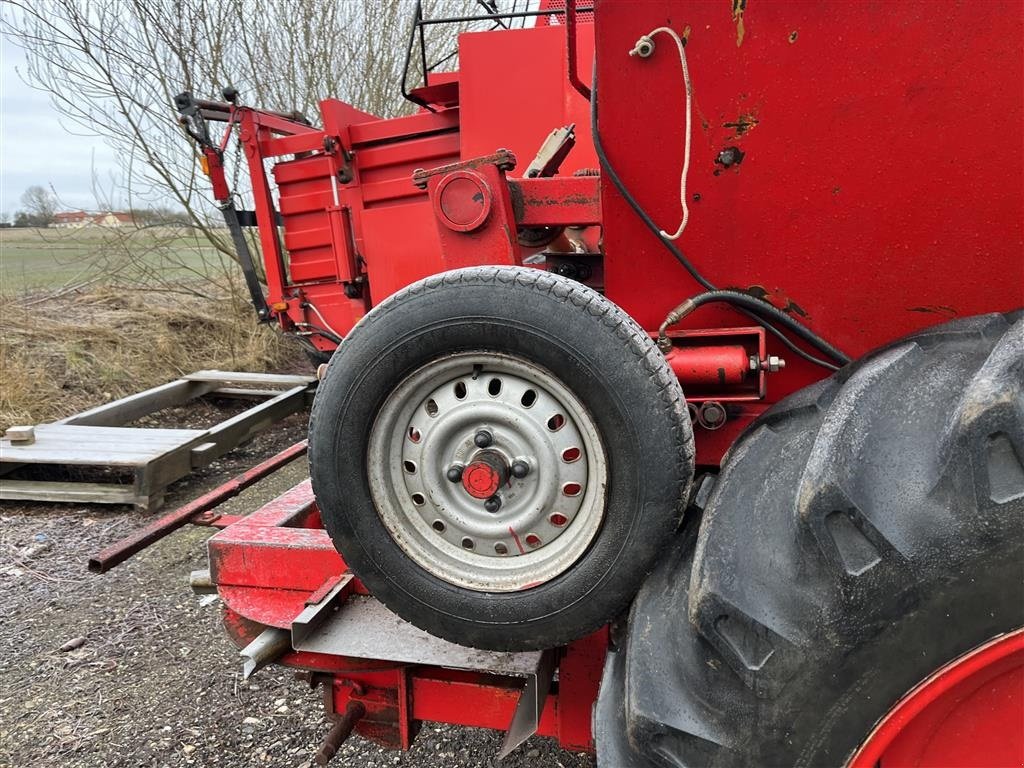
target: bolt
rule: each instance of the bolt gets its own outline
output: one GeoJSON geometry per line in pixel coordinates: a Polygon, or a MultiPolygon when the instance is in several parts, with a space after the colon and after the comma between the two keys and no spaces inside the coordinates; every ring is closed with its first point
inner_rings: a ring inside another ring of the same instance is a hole
{"type": "Polygon", "coordinates": [[[457,483],[460,482],[463,474],[464,468],[461,464],[453,464],[446,470],[446,476],[449,481],[453,483],[457,483]]]}
{"type": "Polygon", "coordinates": [[[719,403],[715,401],[707,401],[701,405],[698,414],[698,423],[707,430],[716,430],[723,426],[726,422],[727,418],[727,414],[724,407],[719,403]]]}
{"type": "Polygon", "coordinates": [[[516,478],[521,479],[526,477],[530,471],[530,467],[529,463],[521,459],[516,459],[511,466],[511,474],[516,478]]]}
{"type": "Polygon", "coordinates": [[[484,503],[485,510],[491,513],[495,513],[499,511],[502,503],[500,496],[494,495],[487,499],[484,503]]]}
{"type": "Polygon", "coordinates": [[[726,168],[740,164],[744,157],[744,153],[737,147],[728,147],[720,151],[714,162],[726,168]]]}
{"type": "Polygon", "coordinates": [[[759,363],[759,367],[763,370],[771,372],[776,372],[784,368],[786,364],[784,359],[774,355],[772,355],[759,363]]]}
{"type": "Polygon", "coordinates": [[[482,430],[478,431],[474,437],[474,444],[479,448],[487,448],[493,443],[493,435],[487,430],[482,430]]]}

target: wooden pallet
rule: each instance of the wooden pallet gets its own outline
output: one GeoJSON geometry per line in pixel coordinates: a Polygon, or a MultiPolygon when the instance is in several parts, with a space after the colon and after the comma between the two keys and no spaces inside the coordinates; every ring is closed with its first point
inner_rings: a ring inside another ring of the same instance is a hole
{"type": "Polygon", "coordinates": [[[166,486],[216,459],[276,422],[308,406],[316,385],[316,377],[216,371],[200,371],[172,382],[86,411],[59,421],[28,428],[12,428],[0,442],[0,499],[69,502],[131,504],[144,512],[161,506],[166,486]],[[167,429],[123,426],[168,407],[179,406],[206,395],[255,400],[257,405],[208,429],[167,429]],[[5,477],[19,467],[33,464],[52,465],[65,469],[77,467],[100,467],[132,473],[132,484],[62,481],[28,480],[5,477]]]}

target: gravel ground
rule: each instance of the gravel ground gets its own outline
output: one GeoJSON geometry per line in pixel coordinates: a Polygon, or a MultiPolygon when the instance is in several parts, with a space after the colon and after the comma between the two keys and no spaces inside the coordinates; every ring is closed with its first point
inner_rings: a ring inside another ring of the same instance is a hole
{"type": "MultiPolygon", "coordinates": [[[[294,679],[292,670],[271,666],[244,683],[237,651],[222,630],[219,604],[193,594],[186,581],[191,570],[206,567],[204,541],[212,532],[199,528],[185,528],[102,577],[86,572],[87,557],[140,524],[139,513],[120,507],[3,503],[0,512],[0,766],[156,766],[307,766],[327,730],[320,694],[294,679]],[[81,638],[81,646],[62,652],[61,646],[81,638]]],[[[502,735],[491,731],[426,724],[408,754],[385,750],[354,735],[331,764],[347,768],[377,768],[382,766],[580,768],[594,765],[591,757],[562,751],[553,740],[534,738],[499,764],[496,758],[502,735]]],[[[181,504],[304,436],[305,415],[297,415],[196,475],[171,487],[165,510],[181,504]]],[[[299,461],[229,503],[224,512],[240,514],[275,496],[305,477],[305,461],[299,461]]]]}

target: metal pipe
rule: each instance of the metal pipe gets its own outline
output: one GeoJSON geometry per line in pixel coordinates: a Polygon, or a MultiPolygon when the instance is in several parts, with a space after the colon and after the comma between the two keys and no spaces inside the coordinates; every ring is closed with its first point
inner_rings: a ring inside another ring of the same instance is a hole
{"type": "Polygon", "coordinates": [[[356,724],[366,713],[365,706],[359,701],[350,701],[344,713],[338,717],[333,726],[324,739],[314,758],[317,765],[326,766],[337,752],[340,747],[351,734],[356,724]]]}
{"type": "Polygon", "coordinates": [[[247,679],[257,671],[278,658],[287,651],[291,650],[291,636],[289,632],[279,628],[271,627],[264,631],[239,652],[243,659],[243,679],[247,679]]]}
{"type": "Polygon", "coordinates": [[[163,516],[91,557],[87,568],[94,573],[104,573],[143,549],[188,523],[196,516],[214,508],[293,460],[305,454],[308,448],[308,442],[303,440],[270,458],[215,489],[172,512],[163,516]]]}
{"type": "Polygon", "coordinates": [[[192,591],[197,594],[214,594],[217,592],[216,585],[213,584],[210,570],[208,569],[195,570],[190,573],[189,582],[192,591]]]}
{"type": "Polygon", "coordinates": [[[565,13],[564,24],[566,31],[566,43],[568,62],[568,81],[588,102],[591,97],[591,90],[580,78],[578,73],[577,50],[577,30],[578,18],[576,6],[576,0],[565,0],[565,13]]]}
{"type": "MultiPolygon", "coordinates": [[[[541,10],[514,12],[504,12],[492,14],[424,19],[420,20],[419,24],[426,25],[474,21],[478,20],[524,18],[544,16],[557,16],[566,14],[565,9],[546,9],[541,10]]],[[[577,13],[590,12],[594,11],[594,5],[575,9],[577,13]]]]}

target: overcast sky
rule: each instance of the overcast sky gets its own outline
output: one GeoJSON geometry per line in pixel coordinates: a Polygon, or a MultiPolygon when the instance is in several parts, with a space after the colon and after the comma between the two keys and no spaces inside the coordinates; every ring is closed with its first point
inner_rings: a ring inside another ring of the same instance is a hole
{"type": "Polygon", "coordinates": [[[110,195],[111,175],[117,176],[117,164],[113,153],[100,137],[76,135],[70,131],[82,132],[74,126],[63,126],[47,95],[24,84],[18,74],[24,72],[25,62],[21,49],[4,36],[0,35],[0,211],[12,214],[21,207],[20,198],[27,187],[37,184],[53,189],[64,207],[92,209],[101,207],[94,192],[94,174],[104,197],[110,195]]]}

